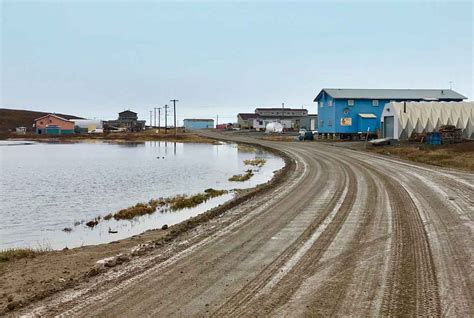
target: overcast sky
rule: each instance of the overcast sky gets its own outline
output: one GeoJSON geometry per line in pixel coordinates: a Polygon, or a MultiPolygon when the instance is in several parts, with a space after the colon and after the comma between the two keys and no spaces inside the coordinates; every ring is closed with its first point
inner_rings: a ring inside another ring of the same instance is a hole
{"type": "Polygon", "coordinates": [[[348,88],[448,88],[452,80],[453,89],[473,99],[473,6],[472,2],[325,2],[220,2],[90,1],[1,1],[1,78],[0,107],[68,113],[89,118],[112,119],[125,108],[137,111],[142,119],[149,119],[149,109],[162,106],[174,98],[178,99],[178,118],[219,116],[222,122],[234,121],[237,112],[251,112],[257,107],[280,107],[283,101],[286,107],[308,108],[312,113],[316,112],[315,96],[323,87],[348,88]]]}

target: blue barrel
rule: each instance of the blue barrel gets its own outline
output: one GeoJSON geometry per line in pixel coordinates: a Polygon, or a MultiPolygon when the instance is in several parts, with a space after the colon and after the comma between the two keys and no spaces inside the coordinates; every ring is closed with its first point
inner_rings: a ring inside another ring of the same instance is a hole
{"type": "Polygon", "coordinates": [[[427,134],[427,144],[434,145],[441,145],[442,143],[441,133],[437,132],[434,132],[427,134]]]}

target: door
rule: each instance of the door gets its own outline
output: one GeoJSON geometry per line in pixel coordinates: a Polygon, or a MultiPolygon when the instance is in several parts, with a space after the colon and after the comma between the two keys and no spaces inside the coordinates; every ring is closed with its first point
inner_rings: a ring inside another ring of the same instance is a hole
{"type": "Polygon", "coordinates": [[[387,138],[395,138],[394,133],[394,116],[385,116],[384,119],[384,137],[387,138]]]}

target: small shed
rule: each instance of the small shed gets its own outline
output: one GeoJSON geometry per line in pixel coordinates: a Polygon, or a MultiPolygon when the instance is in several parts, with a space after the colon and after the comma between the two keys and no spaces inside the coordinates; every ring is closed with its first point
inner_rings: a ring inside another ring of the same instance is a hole
{"type": "Polygon", "coordinates": [[[26,134],[27,130],[27,128],[25,127],[16,127],[16,134],[20,135],[25,134],[26,134]]]}
{"type": "Polygon", "coordinates": [[[196,129],[205,129],[214,128],[214,120],[212,119],[184,119],[184,128],[193,130],[196,129]]]}

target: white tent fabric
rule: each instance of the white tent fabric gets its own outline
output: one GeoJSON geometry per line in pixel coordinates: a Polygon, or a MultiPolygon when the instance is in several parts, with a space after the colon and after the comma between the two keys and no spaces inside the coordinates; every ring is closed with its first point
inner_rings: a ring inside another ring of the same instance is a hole
{"type": "Polygon", "coordinates": [[[282,133],[283,131],[283,127],[281,123],[276,122],[272,122],[268,124],[267,124],[265,133],[282,133]]]}
{"type": "Polygon", "coordinates": [[[395,139],[399,139],[404,140],[409,138],[414,133],[424,133],[436,131],[443,125],[453,125],[463,130],[463,138],[470,139],[474,139],[474,102],[406,102],[406,107],[403,102],[390,102],[385,105],[381,118],[382,126],[384,128],[384,121],[385,117],[394,116],[394,125],[393,130],[395,139]]]}

